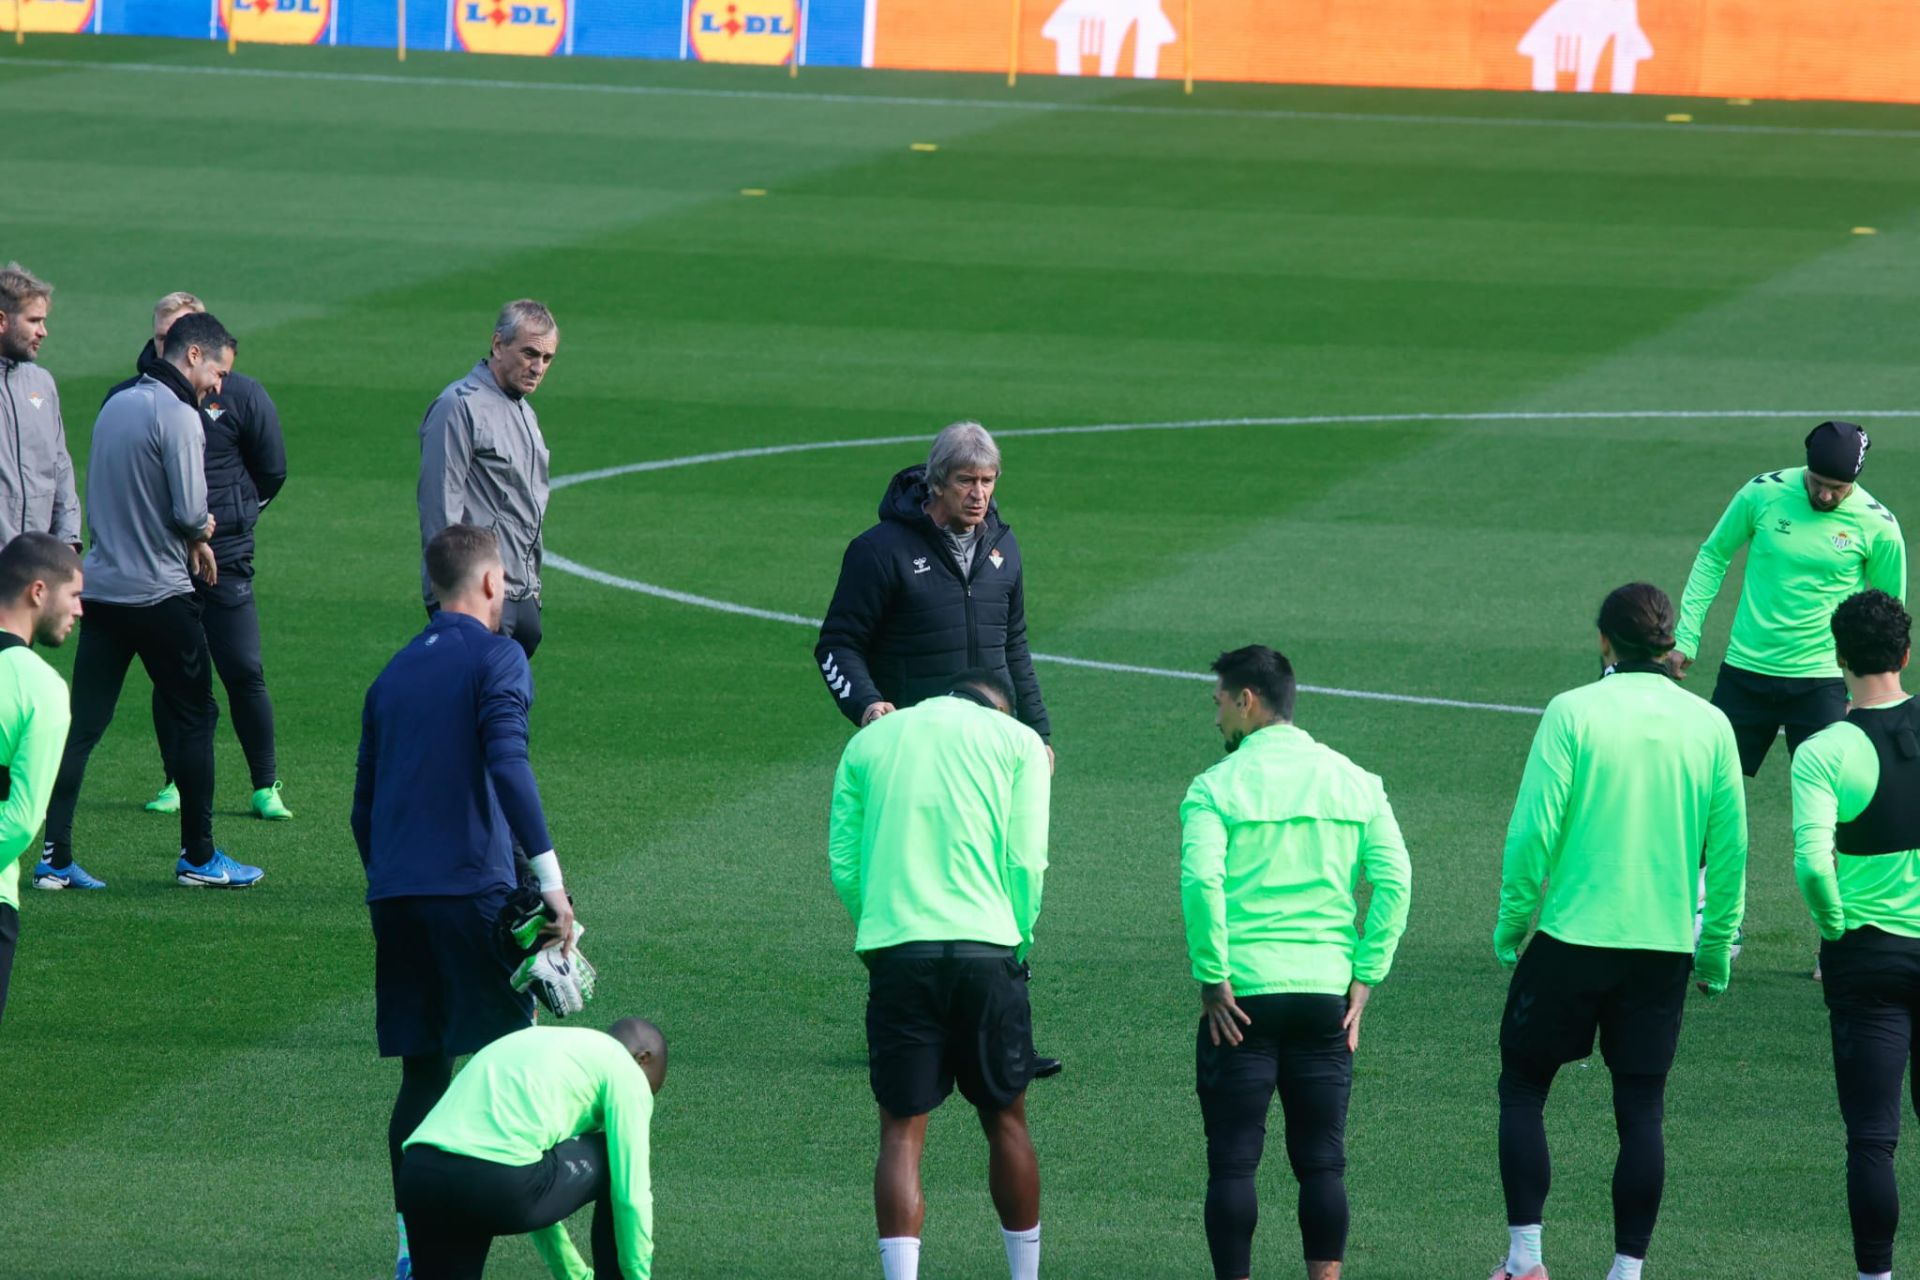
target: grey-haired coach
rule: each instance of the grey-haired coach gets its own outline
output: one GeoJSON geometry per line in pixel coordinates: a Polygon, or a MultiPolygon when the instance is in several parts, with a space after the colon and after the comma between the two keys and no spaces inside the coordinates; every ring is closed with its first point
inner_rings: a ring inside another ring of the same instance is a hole
{"type": "Polygon", "coordinates": [[[960,421],[936,435],[927,464],[908,467],[893,477],[879,506],[879,522],[850,542],[815,652],[815,660],[841,712],[858,728],[896,709],[945,693],[958,672],[985,667],[1006,676],[1016,693],[1015,715],[1050,744],[1050,724],[1028,646],[1022,562],[1018,543],[993,501],[1002,458],[990,434],[978,422],[960,421]]]}
{"type": "Polygon", "coordinates": [[[435,398],[420,428],[420,468],[417,493],[422,553],[422,592],[430,615],[439,605],[425,567],[425,548],[440,531],[457,522],[489,529],[497,536],[505,568],[507,596],[501,632],[517,641],[530,658],[541,641],[540,571],[543,551],[542,530],[549,497],[549,452],[528,397],[538,388],[558,349],[558,327],[547,306],[524,298],[505,304],[496,323],[488,357],[435,398]]]}

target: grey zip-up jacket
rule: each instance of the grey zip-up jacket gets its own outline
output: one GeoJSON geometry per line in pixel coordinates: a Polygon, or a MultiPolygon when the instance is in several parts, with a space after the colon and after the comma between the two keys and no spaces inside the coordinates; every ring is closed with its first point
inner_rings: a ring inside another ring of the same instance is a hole
{"type": "Polygon", "coordinates": [[[81,539],[81,510],[55,382],[51,374],[35,362],[0,359],[0,545],[25,531],[47,532],[67,543],[78,545],[81,539]]]}
{"type": "Polygon", "coordinates": [[[203,467],[204,433],[200,413],[166,383],[147,374],[105,403],[95,424],[90,448],[87,493],[90,546],[84,561],[84,599],[141,607],[192,592],[187,543],[200,537],[209,515],[203,467]]]}
{"type": "Polygon", "coordinates": [[[425,547],[438,532],[454,522],[492,528],[500,540],[509,600],[537,596],[541,590],[542,528],[549,498],[549,453],[533,409],[524,398],[509,397],[501,389],[484,359],[465,377],[447,387],[431,405],[419,430],[421,457],[417,492],[422,554],[421,580],[424,600],[431,605],[436,599],[424,563],[425,547]]]}

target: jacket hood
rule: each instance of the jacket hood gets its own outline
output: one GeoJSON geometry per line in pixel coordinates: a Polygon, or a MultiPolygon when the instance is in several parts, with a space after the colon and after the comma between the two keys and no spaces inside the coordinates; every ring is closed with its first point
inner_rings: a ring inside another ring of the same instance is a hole
{"type": "Polygon", "coordinates": [[[162,358],[155,341],[149,340],[142,349],[136,361],[136,372],[143,375],[152,373],[155,365],[162,363],[162,358]]]}
{"type": "MultiPolygon", "coordinates": [[[[931,491],[926,479],[926,464],[915,464],[899,471],[892,479],[879,505],[879,518],[883,521],[893,521],[931,533],[934,529],[933,521],[923,510],[931,498],[931,491]]],[[[983,526],[985,530],[991,531],[1004,527],[1004,522],[998,511],[997,500],[991,500],[983,526]]]]}

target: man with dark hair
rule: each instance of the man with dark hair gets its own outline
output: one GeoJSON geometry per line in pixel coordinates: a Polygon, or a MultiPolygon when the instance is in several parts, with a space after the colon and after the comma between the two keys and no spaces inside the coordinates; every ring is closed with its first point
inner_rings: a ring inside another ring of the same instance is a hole
{"type": "Polygon", "coordinates": [[[1885,1280],[1891,1273],[1900,1207],[1893,1158],[1901,1127],[1902,1093],[1920,1007],[1920,717],[1900,680],[1910,654],[1911,619],[1898,600],[1883,591],[1867,590],[1845,599],[1830,621],[1836,654],[1853,707],[1845,719],[1806,739],[1791,765],[1796,878],[1822,938],[1821,957],[1840,1107],[1847,1133],[1847,1187],[1856,1265],[1862,1280],[1885,1280]]]}
{"type": "Polygon", "coordinates": [[[1698,657],[1704,624],[1733,556],[1743,546],[1749,547],[1742,590],[1729,646],[1711,699],[1734,724],[1744,774],[1754,777],[1783,725],[1790,754],[1813,733],[1846,715],[1846,691],[1836,664],[1827,625],[1838,602],[1869,585],[1904,600],[1907,584],[1904,542],[1897,519],[1857,482],[1871,443],[1866,431],[1851,422],[1820,423],[1806,438],[1806,466],[1760,474],[1739,491],[1699,551],[1686,584],[1671,664],[1681,677],[1698,657]]]}
{"type": "MultiPolygon", "coordinates": [[[[284,485],[287,473],[286,453],[276,406],[259,381],[232,370],[201,407],[205,450],[203,460],[209,508],[217,521],[211,545],[218,568],[217,582],[195,582],[211,658],[227,693],[232,722],[249,767],[253,789],[249,808],[260,819],[285,820],[293,817],[280,796],[272,702],[267,689],[261,655],[261,632],[254,591],[254,530],[260,515],[284,485]]],[[[204,304],[189,292],[166,294],[154,307],[153,337],[136,360],[136,376],[112,388],[107,399],[130,387],[164,359],[160,353],[170,327],[183,315],[204,312],[204,304]]],[[[146,811],[167,814],[179,812],[179,791],[170,774],[146,811]]],[[[171,721],[157,691],[152,701],[155,731],[164,767],[171,721]]]]}
{"type": "Polygon", "coordinates": [[[871,974],[866,1019],[871,1084],[882,1122],[874,1199],[884,1280],[917,1280],[924,1209],[919,1170],[929,1115],[957,1085],[975,1108],[990,1147],[989,1180],[1012,1280],[1036,1280],[1039,1262],[1039,1173],[1023,1103],[1035,1068],[1025,962],[1040,908],[1047,853],[1050,776],[1039,735],[1013,718],[1010,691],[997,669],[972,669],[949,680],[947,693],[876,719],[853,736],[843,753],[835,779],[828,848],[832,883],[856,925],[854,948],[871,974]]]}
{"type": "Polygon", "coordinates": [[[1182,804],[1181,898],[1193,978],[1200,984],[1201,1015],[1196,1041],[1196,1085],[1205,1126],[1209,1174],[1204,1221],[1217,1280],[1246,1280],[1258,1210],[1255,1175],[1262,1156],[1267,1115],[1276,1090],[1286,1117],[1286,1150],[1299,1185],[1298,1216],[1309,1280],[1338,1280],[1350,1218],[1344,1183],[1344,1130],[1362,1016],[1372,991],[1387,975],[1408,915],[1412,867],[1381,780],[1293,725],[1295,673],[1285,656],[1256,644],[1222,654],[1214,663],[1216,719],[1229,755],[1193,781],[1182,804]],[[1362,871],[1373,887],[1364,936],[1355,931],[1356,893],[1362,871]]]}
{"type": "MultiPolygon", "coordinates": [[[[542,639],[541,596],[542,531],[549,498],[549,452],[528,397],[539,387],[557,352],[558,326],[546,305],[525,298],[505,305],[496,321],[489,354],[462,379],[448,386],[432,403],[419,430],[421,448],[417,501],[423,553],[435,535],[450,524],[462,522],[492,529],[499,537],[508,590],[500,632],[516,640],[530,659],[542,639]]],[[[422,591],[429,614],[439,606],[423,559],[422,591]]]]}
{"type": "Polygon", "coordinates": [[[53,287],[14,261],[0,269],[0,421],[7,435],[0,435],[0,544],[25,531],[47,532],[79,551],[81,514],[56,384],[51,374],[36,361],[47,332],[53,287]]]}
{"type": "MultiPolygon", "coordinates": [[[[425,560],[440,606],[423,632],[389,662],[365,698],[351,824],[368,880],[367,898],[375,942],[376,1018],[380,1055],[402,1059],[402,1078],[388,1130],[390,1160],[397,1187],[403,1142],[446,1091],[455,1059],[531,1023],[534,1000],[511,986],[514,966],[494,942],[495,924],[520,879],[513,844],[541,852],[530,861],[552,918],[545,933],[571,947],[573,914],[528,756],[528,714],[534,691],[527,659],[521,646],[499,633],[508,590],[496,535],[488,529],[457,523],[438,531],[425,548],[425,560]]],[[[410,1265],[406,1221],[398,1218],[400,1246],[395,1277],[404,1278],[410,1265]]]]}
{"type": "Polygon", "coordinates": [[[604,1032],[587,1028],[529,1027],[494,1041],[475,1054],[443,1097],[407,1139],[398,1177],[398,1203],[410,1227],[415,1280],[478,1280],[495,1236],[528,1234],[556,1280],[574,1280],[587,1270],[567,1232],[564,1219],[589,1203],[595,1204],[591,1233],[594,1277],[600,1280],[646,1280],[651,1274],[654,1235],[648,1137],[655,1096],[665,1081],[668,1057],[665,1039],[651,1022],[627,1017],[604,1032]]]}
{"type": "Polygon", "coordinates": [[[896,709],[945,692],[954,673],[983,665],[1005,674],[1015,688],[1017,717],[1041,736],[1051,763],[1050,724],[1027,643],[1022,552],[993,499],[1002,463],[992,436],[977,422],[957,422],[939,432],[926,463],[900,471],[880,503],[880,522],[850,542],[815,650],[815,660],[843,715],[859,728],[896,709]]]}
{"type": "Polygon", "coordinates": [[[0,954],[0,1015],[4,1014],[11,969],[19,935],[18,863],[39,832],[69,725],[68,691],[58,672],[31,651],[35,642],[54,648],[63,644],[81,610],[82,564],[70,546],[46,532],[16,535],[0,552],[0,954]]]}
{"type": "Polygon", "coordinates": [[[214,845],[212,827],[214,787],[213,730],[219,714],[212,697],[210,664],[194,577],[213,583],[219,571],[208,542],[217,524],[209,509],[202,461],[204,442],[200,405],[220,387],[234,360],[237,341],[214,316],[203,313],[184,317],[169,330],[161,362],[103,406],[93,431],[87,487],[91,546],[85,560],[86,606],[73,672],[73,723],[49,809],[44,857],[34,870],[36,888],[105,888],[72,859],[72,821],[90,754],[111,723],[128,667],[138,656],[167,708],[171,727],[168,764],[182,794],[176,882],[189,887],[247,888],[261,880],[262,870],[236,861],[214,845]]]}
{"type": "Polygon", "coordinates": [[[1501,1027],[1498,1150],[1509,1225],[1509,1251],[1493,1280],[1544,1280],[1540,1226],[1551,1177],[1543,1110],[1557,1069],[1592,1053],[1596,1032],[1612,1081],[1619,1152],[1612,1179],[1616,1252],[1608,1280],[1640,1280],[1664,1186],[1663,1092],[1675,1056],[1690,969],[1702,992],[1716,996],[1729,982],[1730,952],[1743,915],[1747,835],[1738,746],[1726,714],[1681,689],[1669,676],[1674,609],[1664,591],[1636,582],[1611,592],[1597,618],[1603,678],[1550,701],[1534,737],[1506,838],[1493,953],[1514,970],[1501,1027]],[[1705,849],[1707,906],[1697,948],[1694,939],[1694,879],[1705,849]],[[1525,942],[1537,909],[1539,930],[1525,942]]]}

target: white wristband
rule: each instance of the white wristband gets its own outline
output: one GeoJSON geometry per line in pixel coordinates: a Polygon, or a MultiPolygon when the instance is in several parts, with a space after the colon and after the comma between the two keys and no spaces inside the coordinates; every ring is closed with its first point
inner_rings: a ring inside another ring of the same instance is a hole
{"type": "Polygon", "coordinates": [[[531,868],[539,883],[542,892],[564,891],[564,884],[556,852],[551,849],[530,859],[531,868]]]}

